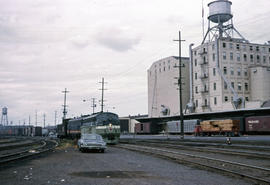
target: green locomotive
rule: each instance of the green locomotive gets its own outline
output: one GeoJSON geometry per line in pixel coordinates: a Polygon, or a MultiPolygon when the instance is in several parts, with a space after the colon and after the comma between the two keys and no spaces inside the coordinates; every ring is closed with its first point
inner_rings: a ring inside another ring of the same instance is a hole
{"type": "Polygon", "coordinates": [[[76,138],[80,138],[81,134],[90,134],[95,133],[101,135],[106,143],[109,144],[114,144],[118,143],[120,136],[120,123],[118,115],[110,112],[100,112],[90,115],[85,115],[71,119],[65,120],[63,124],[59,126],[58,131],[59,137],[76,138]]]}

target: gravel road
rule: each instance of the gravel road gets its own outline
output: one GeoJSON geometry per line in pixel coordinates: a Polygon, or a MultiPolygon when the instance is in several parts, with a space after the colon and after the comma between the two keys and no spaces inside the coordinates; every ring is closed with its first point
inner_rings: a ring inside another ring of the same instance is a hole
{"type": "Polygon", "coordinates": [[[235,185],[240,185],[253,184],[239,179],[221,175],[214,173],[185,166],[169,161],[125,150],[112,147],[109,147],[105,153],[90,152],[84,153],[79,152],[77,148],[73,147],[69,147],[67,148],[57,149],[53,152],[49,154],[45,154],[35,159],[18,162],[11,165],[0,167],[0,185],[29,185],[62,184],[79,185],[83,184],[100,185],[154,185],[235,185]]]}

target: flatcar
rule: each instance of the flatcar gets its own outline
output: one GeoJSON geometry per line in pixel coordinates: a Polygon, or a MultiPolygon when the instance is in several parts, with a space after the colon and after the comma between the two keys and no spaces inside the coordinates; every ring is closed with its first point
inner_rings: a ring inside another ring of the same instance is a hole
{"type": "Polygon", "coordinates": [[[220,135],[233,136],[239,136],[240,134],[240,121],[238,120],[234,120],[228,119],[226,120],[209,120],[200,122],[200,125],[197,125],[195,129],[195,135],[197,136],[201,135],[202,136],[220,135]]]}

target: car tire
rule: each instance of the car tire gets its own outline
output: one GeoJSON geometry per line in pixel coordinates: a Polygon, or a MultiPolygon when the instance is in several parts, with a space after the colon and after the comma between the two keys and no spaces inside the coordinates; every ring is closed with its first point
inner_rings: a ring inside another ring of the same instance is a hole
{"type": "Polygon", "coordinates": [[[106,151],[103,149],[101,149],[100,152],[103,153],[106,151]]]}

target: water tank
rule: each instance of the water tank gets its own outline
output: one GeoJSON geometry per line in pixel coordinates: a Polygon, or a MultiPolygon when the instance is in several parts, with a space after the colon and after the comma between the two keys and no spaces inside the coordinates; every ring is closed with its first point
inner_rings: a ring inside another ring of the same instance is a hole
{"type": "Polygon", "coordinates": [[[218,0],[211,2],[208,4],[209,8],[209,14],[208,19],[213,22],[216,23],[223,23],[229,21],[233,16],[231,12],[231,8],[232,2],[231,2],[227,0],[218,0]]]}
{"type": "Polygon", "coordinates": [[[3,107],[5,108],[2,108],[2,115],[7,115],[7,109],[8,111],[7,107],[3,107]]]}

